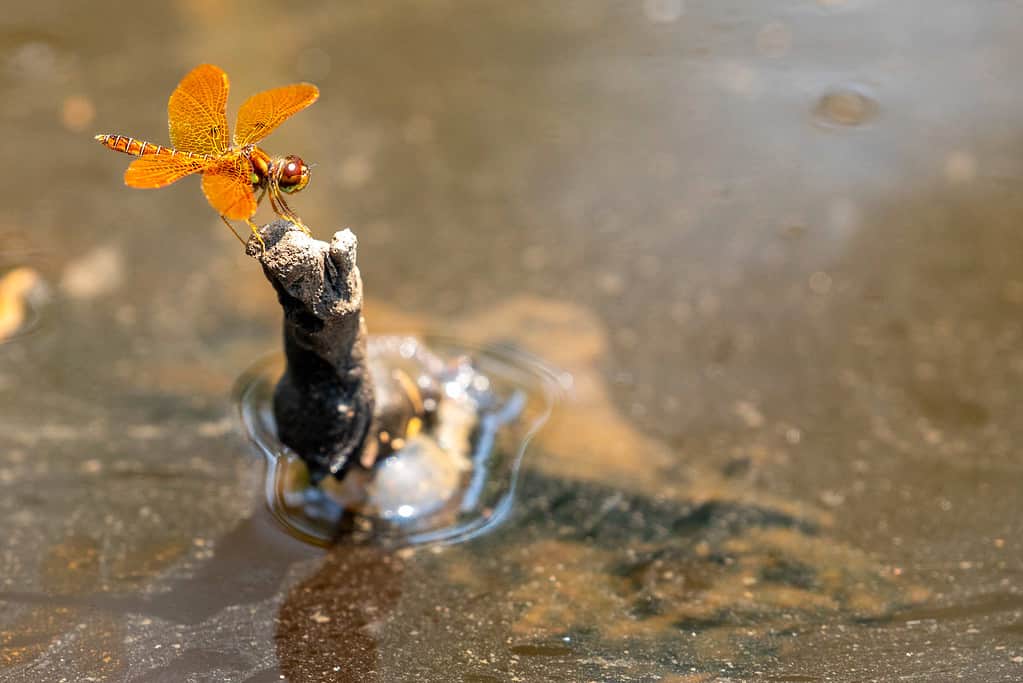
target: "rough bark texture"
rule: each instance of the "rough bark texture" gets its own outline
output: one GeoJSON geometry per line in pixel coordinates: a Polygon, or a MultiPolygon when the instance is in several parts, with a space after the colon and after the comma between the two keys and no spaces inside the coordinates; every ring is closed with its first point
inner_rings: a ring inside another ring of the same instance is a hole
{"type": "Polygon", "coordinates": [[[246,252],[260,261],[265,275],[276,291],[284,313],[284,343],[288,366],[275,391],[273,405],[279,438],[304,459],[315,482],[330,473],[340,479],[357,458],[370,430],[374,409],[373,387],[366,362],[366,331],[362,313],[362,282],[356,262],[357,239],[349,229],[335,233],[330,244],[314,239],[289,222],[279,220],[262,227],[260,234],[265,244],[265,252],[254,235],[249,241],[246,252]]]}

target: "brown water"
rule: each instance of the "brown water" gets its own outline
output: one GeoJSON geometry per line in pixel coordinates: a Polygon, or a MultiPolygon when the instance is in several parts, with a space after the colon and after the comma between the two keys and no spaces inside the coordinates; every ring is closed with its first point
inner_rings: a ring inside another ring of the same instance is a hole
{"type": "Polygon", "coordinates": [[[0,31],[0,116],[8,171],[0,205],[0,269],[29,266],[48,284],[49,303],[28,333],[0,344],[0,679],[14,681],[713,681],[1019,680],[1023,675],[1023,463],[1020,397],[1023,297],[1020,3],[842,0],[759,3],[730,1],[290,3],[251,2],[65,3],[43,0],[5,6],[0,31]],[[157,192],[129,191],[119,180],[128,158],[102,150],[91,134],[114,131],[165,142],[165,102],[180,76],[204,60],[223,66],[233,78],[233,106],[257,90],[305,78],[319,84],[323,98],[267,139],[267,150],[318,162],[311,185],[292,204],[321,238],[346,225],[357,231],[373,332],[434,332],[473,343],[506,343],[540,355],[575,375],[574,393],[530,446],[515,509],[499,529],[467,543],[393,552],[367,547],[312,548],[280,531],[262,505],[262,466],[242,437],[229,390],[239,375],[278,343],[279,312],[257,268],[209,210],[194,180],[157,192]]]}

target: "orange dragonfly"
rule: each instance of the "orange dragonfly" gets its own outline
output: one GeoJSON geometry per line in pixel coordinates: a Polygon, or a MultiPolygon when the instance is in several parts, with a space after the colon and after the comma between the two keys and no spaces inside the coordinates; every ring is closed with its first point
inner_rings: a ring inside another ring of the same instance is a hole
{"type": "Polygon", "coordinates": [[[216,66],[203,63],[184,77],[170,97],[168,107],[171,148],[121,135],[98,135],[94,138],[110,149],[135,156],[124,175],[125,185],[137,188],[157,188],[169,185],[186,176],[198,173],[202,175],[202,189],[208,201],[235,235],[229,219],[246,221],[262,244],[258,228],[251,219],[263,197],[268,195],[273,211],[309,232],[285,200],[285,195],[301,191],[310,181],[310,169],[299,156],[272,157],[255,145],[287,119],[316,101],[319,95],[317,87],[307,83],[293,84],[255,94],[241,105],[233,138],[225,114],[230,81],[225,72],[216,66]]]}

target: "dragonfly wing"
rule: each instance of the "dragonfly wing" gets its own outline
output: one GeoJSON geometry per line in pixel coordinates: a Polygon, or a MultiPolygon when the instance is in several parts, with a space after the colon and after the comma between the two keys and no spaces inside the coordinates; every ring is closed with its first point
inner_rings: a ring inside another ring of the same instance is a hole
{"type": "Polygon", "coordinates": [[[216,162],[204,171],[202,182],[203,191],[209,203],[224,217],[235,220],[248,220],[255,212],[257,207],[252,184],[252,165],[246,157],[239,155],[232,155],[216,162]]]}
{"type": "Polygon", "coordinates": [[[230,134],[226,117],[226,106],[229,88],[229,82],[226,73],[216,66],[205,64],[197,67],[184,77],[172,94],[168,104],[169,133],[172,144],[178,150],[203,154],[220,155],[229,149],[230,134]]]}
{"type": "Polygon", "coordinates": [[[210,162],[200,159],[186,157],[182,155],[172,156],[149,156],[138,158],[131,163],[125,173],[124,180],[126,185],[137,188],[158,188],[167,186],[186,176],[202,171],[210,162]]]}
{"type": "Polygon", "coordinates": [[[319,92],[316,86],[306,83],[299,83],[258,93],[244,102],[239,110],[235,136],[236,145],[241,146],[257,142],[268,135],[285,120],[318,100],[319,92]]]}

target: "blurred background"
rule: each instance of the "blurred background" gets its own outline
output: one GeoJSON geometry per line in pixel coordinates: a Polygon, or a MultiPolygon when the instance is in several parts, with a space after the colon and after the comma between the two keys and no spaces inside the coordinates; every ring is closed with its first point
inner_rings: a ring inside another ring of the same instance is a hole
{"type": "Polygon", "coordinates": [[[161,4],[39,2],[5,6],[0,24],[0,122],[8,171],[0,198],[0,512],[7,525],[0,552],[0,679],[13,681],[542,680],[673,681],[1018,680],[1023,677],[1021,331],[1023,295],[1020,3],[868,0],[491,2],[289,3],[180,0],[161,4]],[[229,120],[250,93],[296,81],[316,82],[322,98],[266,139],[263,149],[316,162],[311,183],[291,204],[321,239],[346,226],[357,231],[371,332],[430,332],[527,348],[575,376],[575,390],[528,452],[518,509],[498,532],[459,546],[388,553],[370,548],[314,549],[284,535],[261,510],[261,468],[239,431],[230,387],[246,368],[278,345],[279,310],[259,271],[208,206],[193,178],[156,192],[128,189],[121,180],[128,158],[100,148],[94,133],[118,133],[166,144],[166,100],[182,76],[203,61],[220,65],[232,78],[229,120]]]}

